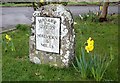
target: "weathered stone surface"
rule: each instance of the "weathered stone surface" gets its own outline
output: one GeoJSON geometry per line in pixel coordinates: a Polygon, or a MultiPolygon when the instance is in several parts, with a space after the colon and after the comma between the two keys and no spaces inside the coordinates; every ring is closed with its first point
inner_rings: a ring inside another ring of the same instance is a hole
{"type": "Polygon", "coordinates": [[[47,5],[42,7],[33,13],[32,22],[31,34],[29,42],[30,49],[29,50],[30,55],[29,53],[30,62],[31,61],[35,63],[46,64],[50,64],[52,66],[64,67],[68,67],[72,60],[73,60],[74,56],[74,39],[75,37],[73,25],[74,21],[73,23],[73,18],[69,10],[64,7],[65,6],[54,4],[55,5],[51,4],[49,5],[47,5]],[[59,40],[60,49],[59,53],[55,53],[47,52],[39,50],[36,49],[36,40],[35,42],[36,36],[36,17],[51,17],[60,18],[60,42],[59,40]],[[34,57],[38,57],[39,58],[34,58],[34,57]],[[41,60],[38,60],[39,59],[41,60]],[[36,60],[38,61],[35,61],[36,60]]]}

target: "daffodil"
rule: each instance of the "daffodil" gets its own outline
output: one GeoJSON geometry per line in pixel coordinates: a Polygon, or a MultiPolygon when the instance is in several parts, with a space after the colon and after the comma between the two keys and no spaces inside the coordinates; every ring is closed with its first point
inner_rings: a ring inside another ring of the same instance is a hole
{"type": "Polygon", "coordinates": [[[11,41],[11,40],[10,36],[6,34],[5,38],[9,41],[11,41]]]}
{"type": "Polygon", "coordinates": [[[9,41],[11,41],[11,38],[9,38],[9,41]]]}
{"type": "Polygon", "coordinates": [[[104,6],[100,6],[100,11],[102,11],[103,7],[104,6]]]}
{"type": "Polygon", "coordinates": [[[85,46],[85,50],[89,53],[91,51],[93,51],[94,47],[93,45],[88,45],[90,46],[85,46]]]}
{"type": "Polygon", "coordinates": [[[88,53],[94,49],[94,41],[90,36],[89,39],[87,41],[87,46],[86,44],[85,49],[88,53]]]}
{"type": "Polygon", "coordinates": [[[94,41],[90,36],[89,39],[87,41],[88,47],[90,45],[94,45],[94,41]]]}
{"type": "Polygon", "coordinates": [[[5,38],[8,39],[9,39],[9,35],[6,34],[5,38]]]}

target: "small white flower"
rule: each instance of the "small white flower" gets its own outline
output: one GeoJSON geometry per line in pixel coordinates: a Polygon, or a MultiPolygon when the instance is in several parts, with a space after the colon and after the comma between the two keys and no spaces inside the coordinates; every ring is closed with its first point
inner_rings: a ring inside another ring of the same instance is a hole
{"type": "Polygon", "coordinates": [[[34,57],[33,60],[34,63],[36,64],[40,64],[40,59],[38,57],[34,57]]]}
{"type": "Polygon", "coordinates": [[[89,15],[86,16],[89,17],[89,15]]]}
{"type": "Polygon", "coordinates": [[[80,15],[79,13],[79,17],[83,17],[80,15]]]}
{"type": "Polygon", "coordinates": [[[81,16],[79,13],[79,17],[83,20],[82,14],[81,16]]]}
{"type": "Polygon", "coordinates": [[[57,64],[54,64],[54,66],[57,66],[57,64]]]}
{"type": "Polygon", "coordinates": [[[83,20],[83,17],[80,18],[83,20]]]}

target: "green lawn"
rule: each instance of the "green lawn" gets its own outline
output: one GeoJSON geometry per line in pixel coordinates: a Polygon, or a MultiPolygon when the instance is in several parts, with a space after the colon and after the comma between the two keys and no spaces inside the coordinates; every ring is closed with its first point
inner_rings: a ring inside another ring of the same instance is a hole
{"type": "Polygon", "coordinates": [[[5,7],[32,7],[32,4],[30,3],[19,3],[21,4],[17,3],[19,4],[11,3],[7,3],[3,4],[0,4],[0,6],[5,7]]]}
{"type": "MultiPolygon", "coordinates": [[[[11,36],[15,46],[16,51],[14,52],[12,52],[9,48],[6,52],[4,47],[3,45],[2,52],[2,80],[5,81],[28,81],[42,81],[49,80],[56,81],[54,80],[67,81],[82,81],[80,74],[71,66],[68,68],[58,68],[50,67],[47,65],[37,65],[30,62],[29,59],[28,54],[29,56],[29,36],[30,30],[29,26],[23,25],[21,26],[20,26],[22,30],[18,29],[14,31],[8,32],[7,33],[8,34],[11,36]],[[27,28],[27,30],[23,30],[22,28],[27,28]]],[[[115,58],[114,60],[107,70],[104,76],[104,79],[101,80],[118,80],[118,19],[116,15],[114,16],[109,18],[110,20],[109,22],[99,23],[98,22],[82,21],[79,17],[75,17],[74,19],[77,23],[74,28],[75,28],[76,37],[75,42],[76,42],[75,49],[75,54],[76,56],[82,54],[80,53],[81,43],[80,44],[81,40],[83,42],[82,45],[83,46],[85,41],[89,38],[87,37],[91,37],[94,39],[95,43],[95,48],[93,52],[96,53],[100,54],[102,56],[106,55],[104,54],[109,54],[111,45],[113,49],[113,51],[112,51],[115,58]]],[[[2,37],[4,38],[6,33],[2,33],[2,37]]],[[[95,80],[92,78],[88,78],[85,80],[95,80]]]]}
{"type": "Polygon", "coordinates": [[[100,5],[100,3],[98,2],[86,2],[82,1],[84,2],[68,2],[68,5],[100,5]]]}
{"type": "MultiPolygon", "coordinates": [[[[32,3],[7,3],[3,4],[0,4],[0,6],[5,7],[32,7],[32,3]]],[[[84,5],[82,6],[87,5],[101,5],[99,4],[103,5],[99,2],[86,2],[82,1],[84,2],[68,2],[67,6],[68,5],[84,5]]],[[[110,5],[115,5],[115,3],[110,3],[110,5]]]]}
{"type": "Polygon", "coordinates": [[[79,55],[80,53],[80,46],[81,46],[79,42],[81,41],[83,42],[82,46],[86,40],[90,37],[92,37],[93,38],[95,42],[95,46],[94,53],[97,53],[101,55],[101,56],[105,56],[103,55],[108,54],[109,56],[110,51],[110,47],[114,48],[113,49],[112,51],[115,58],[111,65],[109,67],[107,71],[105,76],[103,77],[106,79],[113,80],[117,80],[118,78],[118,74],[117,76],[118,72],[118,42],[119,40],[120,42],[120,38],[118,41],[118,19],[115,15],[115,17],[113,16],[114,17],[109,17],[109,21],[110,20],[112,21],[101,23],[88,22],[82,21],[80,23],[79,18],[75,18],[78,19],[77,22],[78,23],[80,24],[75,25],[76,39],[76,44],[77,42],[76,49],[76,55],[79,55]]]}

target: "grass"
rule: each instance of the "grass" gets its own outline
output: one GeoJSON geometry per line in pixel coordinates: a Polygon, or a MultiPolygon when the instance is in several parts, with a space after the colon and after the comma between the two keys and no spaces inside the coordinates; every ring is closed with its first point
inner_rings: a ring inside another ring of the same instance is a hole
{"type": "MultiPolygon", "coordinates": [[[[68,5],[80,5],[84,6],[89,5],[102,5],[102,2],[98,2],[94,1],[95,2],[88,2],[83,1],[79,2],[68,2],[68,5]]],[[[110,6],[114,5],[118,5],[117,4],[110,2],[109,6],[110,4],[110,6]]]]}
{"type": "MultiPolygon", "coordinates": [[[[0,83],[2,80],[2,43],[0,41],[0,83]]],[[[2,40],[2,35],[0,35],[0,40],[2,40]]]]}
{"type": "Polygon", "coordinates": [[[88,2],[82,1],[84,2],[68,2],[68,5],[100,5],[100,3],[98,2],[88,2]]]}
{"type": "MultiPolygon", "coordinates": [[[[2,61],[3,68],[2,77],[4,78],[1,78],[5,81],[11,80],[11,81],[15,80],[16,81],[23,81],[21,80],[28,81],[34,81],[39,80],[43,81],[50,80],[54,81],[57,80],[65,80],[63,81],[69,80],[73,81],[74,80],[80,80],[80,75],[75,71],[73,67],[72,67],[65,69],[66,68],[62,69],[59,69],[47,66],[48,65],[36,65],[30,62],[28,56],[29,55],[28,51],[29,47],[28,43],[29,38],[28,34],[30,33],[28,28],[28,30],[24,31],[23,27],[28,27],[25,25],[19,25],[16,27],[20,29],[21,30],[17,30],[12,32],[8,32],[7,34],[11,35],[13,39],[14,45],[15,43],[16,52],[12,52],[9,50],[6,51],[8,52],[3,51],[3,63],[2,61]]],[[[6,33],[2,35],[4,36],[2,37],[4,37],[6,33]]]]}
{"type": "Polygon", "coordinates": [[[3,4],[0,4],[0,6],[5,7],[32,7],[32,4],[30,3],[19,3],[21,4],[17,3],[19,4],[11,3],[7,3],[3,4]]]}
{"type": "MultiPolygon", "coordinates": [[[[61,68],[63,69],[47,66],[49,65],[40,65],[34,64],[30,62],[28,57],[29,53],[29,42],[30,26],[24,25],[18,25],[17,27],[18,29],[14,31],[10,32],[7,32],[7,34],[11,35],[12,38],[16,49],[15,53],[8,49],[7,52],[4,50],[4,46],[3,45],[2,56],[2,80],[5,81],[46,81],[59,81],[57,80],[64,81],[82,81],[81,77],[79,73],[75,71],[75,69],[71,66],[68,68],[61,68]],[[27,28],[26,30],[22,28],[27,28]]],[[[82,43],[84,46],[84,42],[91,36],[94,39],[95,43],[95,47],[94,52],[99,54],[102,56],[104,56],[105,52],[107,54],[109,54],[109,49],[111,45],[113,49],[113,54],[115,57],[114,61],[112,63],[109,67],[104,76],[104,79],[102,80],[118,80],[118,39],[118,20],[116,15],[112,17],[110,17],[110,22],[99,23],[87,21],[83,21],[78,18],[80,17],[75,17],[74,19],[76,23],[78,24],[74,25],[76,34],[76,38],[75,43],[76,41],[75,50],[75,55],[77,56],[81,54],[80,52],[81,42],[80,44],[81,40],[83,43],[82,43]]],[[[3,33],[2,35],[3,39],[6,33],[3,33]]],[[[95,79],[88,78],[86,80],[93,80],[95,79]]]]}
{"type": "Polygon", "coordinates": [[[82,21],[80,22],[79,18],[74,18],[78,20],[76,22],[80,24],[75,25],[76,39],[77,44],[76,47],[76,55],[79,55],[80,53],[80,46],[81,46],[84,45],[84,41],[85,43],[86,41],[89,37],[92,37],[93,38],[95,42],[95,46],[94,53],[97,53],[101,55],[102,56],[106,55],[104,54],[109,54],[110,52],[110,47],[114,48],[113,49],[113,51],[112,51],[115,58],[115,59],[112,64],[113,65],[110,65],[108,69],[104,78],[106,79],[113,80],[117,80],[118,78],[117,71],[118,73],[118,40],[119,42],[118,37],[118,20],[117,16],[112,16],[114,17],[109,17],[109,21],[110,20],[112,21],[101,23],[94,22],[82,21]],[[82,41],[83,42],[82,45],[81,44],[80,42],[82,41]]]}

